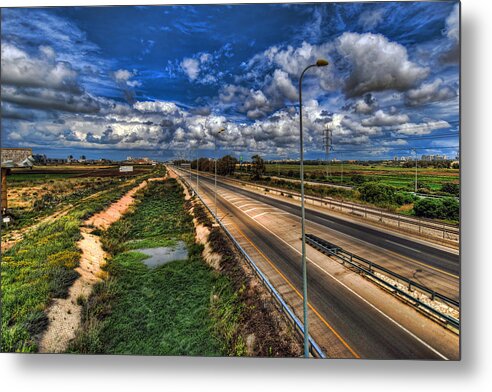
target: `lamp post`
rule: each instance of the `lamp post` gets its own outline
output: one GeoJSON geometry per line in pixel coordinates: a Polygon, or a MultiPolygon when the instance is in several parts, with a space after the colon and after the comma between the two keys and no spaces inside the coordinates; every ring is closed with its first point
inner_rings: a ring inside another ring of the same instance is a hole
{"type": "Polygon", "coordinates": [[[218,132],[214,133],[214,137],[215,155],[214,170],[215,174],[214,187],[214,195],[215,215],[216,219],[218,222],[217,207],[217,136],[221,133],[225,131],[225,129],[221,128],[218,132]]]}
{"type": "Polygon", "coordinates": [[[301,222],[302,244],[302,264],[303,286],[303,304],[304,326],[304,355],[307,359],[309,356],[309,339],[308,318],[307,295],[307,277],[306,254],[305,227],[304,183],[304,158],[303,135],[302,112],[302,83],[304,75],[309,68],[327,66],[329,61],[322,59],[318,59],[315,64],[310,65],[305,68],[301,74],[299,81],[299,112],[300,134],[300,169],[301,191],[301,222]]]}

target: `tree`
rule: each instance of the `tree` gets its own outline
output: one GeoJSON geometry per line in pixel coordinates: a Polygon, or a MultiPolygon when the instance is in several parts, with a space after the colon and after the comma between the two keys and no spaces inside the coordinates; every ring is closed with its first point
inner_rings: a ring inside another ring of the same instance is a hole
{"type": "Polygon", "coordinates": [[[449,197],[439,199],[429,198],[423,198],[419,200],[414,203],[414,212],[416,216],[428,218],[439,219],[455,220],[455,221],[459,219],[459,202],[455,198],[449,197]]]}
{"type": "Polygon", "coordinates": [[[373,182],[369,182],[361,186],[358,190],[359,190],[361,199],[367,202],[377,204],[391,204],[395,202],[395,188],[391,186],[373,182]]]}
{"type": "Polygon", "coordinates": [[[198,163],[198,170],[207,172],[208,171],[212,171],[213,169],[213,164],[210,163],[212,162],[210,159],[201,157],[203,158],[199,158],[198,163]]]}
{"type": "Polygon", "coordinates": [[[220,175],[233,175],[235,170],[236,165],[238,162],[238,160],[230,155],[226,155],[218,160],[217,163],[217,173],[220,175]]]}
{"type": "Polygon", "coordinates": [[[252,179],[257,180],[261,179],[262,175],[265,173],[266,169],[264,161],[259,155],[256,155],[252,156],[252,179]]]}

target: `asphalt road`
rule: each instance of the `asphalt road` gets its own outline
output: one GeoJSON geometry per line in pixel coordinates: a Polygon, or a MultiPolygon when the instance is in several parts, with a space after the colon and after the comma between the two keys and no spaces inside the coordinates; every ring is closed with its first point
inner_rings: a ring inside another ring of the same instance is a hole
{"type": "MultiPolygon", "coordinates": [[[[437,352],[430,346],[394,322],[358,296],[341,285],[337,281],[308,262],[309,292],[308,297],[310,302],[335,330],[339,332],[348,347],[352,349],[354,353],[345,353],[344,357],[351,357],[391,359],[443,359],[441,351],[437,352]]],[[[302,279],[299,253],[282,243],[279,239],[224,198],[219,193],[218,197],[222,213],[232,217],[235,224],[276,266],[293,284],[297,290],[302,291],[302,279]]],[[[369,235],[371,240],[386,246],[382,233],[375,230],[368,233],[368,229],[360,226],[308,210],[307,218],[332,228],[346,231],[352,235],[369,235]]],[[[299,213],[299,207],[273,199],[218,181],[219,188],[226,189],[293,213],[299,213]]],[[[389,244],[396,251],[409,251],[406,247],[417,246],[423,252],[427,252],[432,256],[435,263],[441,264],[440,259],[447,260],[448,254],[441,254],[435,250],[418,243],[406,240],[401,245],[397,242],[403,240],[399,237],[387,236],[395,244],[389,244]]],[[[200,192],[204,192],[213,200],[213,179],[201,177],[200,192]]],[[[456,350],[450,349],[445,355],[451,359],[456,350]]],[[[324,347],[328,352],[330,348],[324,347]]]]}
{"type": "MultiPolygon", "coordinates": [[[[451,274],[456,275],[460,275],[460,258],[457,254],[445,251],[441,249],[375,229],[360,225],[359,224],[328,215],[320,211],[313,210],[308,206],[306,206],[306,219],[310,221],[315,222],[326,227],[356,238],[363,238],[364,241],[418,261],[429,266],[437,268],[451,274]]],[[[288,202],[261,195],[224,182],[218,179],[220,186],[239,194],[251,197],[261,202],[281,209],[287,212],[300,216],[300,206],[294,205],[288,202]]],[[[214,182],[208,177],[200,176],[200,181],[214,182]]]]}
{"type": "MultiPolygon", "coordinates": [[[[310,302],[336,331],[340,331],[344,341],[360,358],[395,359],[444,359],[425,343],[406,331],[369,304],[361,299],[314,266],[308,263],[308,279],[309,292],[308,297],[310,302]]],[[[302,292],[302,282],[300,258],[297,252],[281,243],[277,238],[219,194],[218,196],[221,212],[233,218],[234,222],[240,229],[276,266],[293,284],[298,290],[302,292]]],[[[219,182],[219,188],[232,190],[236,193],[243,194],[287,210],[295,207],[236,188],[219,182]]],[[[201,183],[200,191],[205,193],[213,201],[213,180],[204,178],[208,186],[201,183]]],[[[325,219],[311,212],[310,219],[325,219]]]]}

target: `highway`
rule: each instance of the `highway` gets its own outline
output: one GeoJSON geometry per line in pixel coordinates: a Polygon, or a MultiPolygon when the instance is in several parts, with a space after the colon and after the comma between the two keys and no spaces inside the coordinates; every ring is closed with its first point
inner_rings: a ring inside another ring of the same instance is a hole
{"type": "MultiPolygon", "coordinates": [[[[308,270],[311,334],[330,357],[339,358],[457,359],[459,355],[459,337],[398,300],[366,280],[313,249],[308,249],[308,270]]],[[[252,192],[218,180],[219,217],[259,266],[301,319],[302,315],[301,297],[302,287],[300,259],[299,220],[299,206],[252,192]]],[[[392,252],[402,252],[407,255],[413,243],[400,237],[384,236],[376,230],[366,232],[367,228],[331,217],[309,208],[307,212],[308,231],[330,237],[335,232],[339,235],[366,239],[374,247],[388,246],[392,252]]],[[[415,243],[419,252],[430,256],[434,265],[445,266],[450,272],[459,270],[449,258],[438,250],[420,243],[415,243]]],[[[201,175],[199,193],[209,205],[213,205],[213,179],[201,175]]],[[[195,187],[196,176],[191,181],[187,180],[195,187]]]]}
{"type": "MultiPolygon", "coordinates": [[[[459,285],[460,259],[458,254],[410,238],[369,227],[350,220],[338,217],[331,211],[327,212],[315,209],[310,205],[306,205],[306,220],[314,224],[311,232],[345,249],[391,269],[395,272],[418,281],[426,286],[459,301],[459,285]],[[327,232],[336,233],[335,237],[327,236],[327,232]]],[[[282,210],[296,217],[300,217],[300,206],[295,202],[277,197],[267,196],[260,193],[239,187],[236,183],[226,182],[219,177],[218,182],[222,188],[232,191],[243,196],[253,198],[257,201],[282,210]]],[[[212,179],[200,174],[200,180],[213,181],[212,179]]]]}

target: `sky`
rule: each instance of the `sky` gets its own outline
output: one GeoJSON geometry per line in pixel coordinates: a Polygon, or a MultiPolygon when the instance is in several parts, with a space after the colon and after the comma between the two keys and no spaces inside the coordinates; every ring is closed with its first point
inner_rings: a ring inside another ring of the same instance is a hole
{"type": "Polygon", "coordinates": [[[325,159],[326,130],[332,134],[329,158],[372,160],[438,154],[454,158],[459,150],[459,4],[453,1],[423,2],[280,4],[94,7],[5,8],[1,11],[1,139],[3,147],[32,147],[34,152],[60,157],[85,155],[89,158],[120,159],[145,156],[161,160],[230,154],[247,160],[255,153],[270,159],[299,158],[299,77],[304,68],[322,57],[330,62],[328,66],[311,68],[304,77],[302,90],[305,154],[307,159],[325,159]]]}

